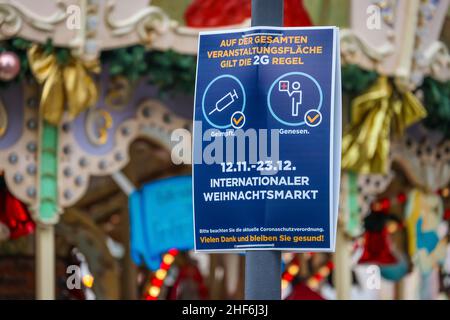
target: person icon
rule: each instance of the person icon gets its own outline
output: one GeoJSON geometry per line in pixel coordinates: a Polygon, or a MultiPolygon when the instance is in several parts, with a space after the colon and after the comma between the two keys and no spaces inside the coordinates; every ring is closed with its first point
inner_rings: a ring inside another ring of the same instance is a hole
{"type": "Polygon", "coordinates": [[[299,114],[299,107],[302,103],[302,90],[300,90],[301,86],[300,82],[298,81],[293,82],[291,86],[289,86],[289,81],[284,80],[279,82],[279,91],[282,92],[287,92],[289,97],[292,97],[292,113],[291,111],[292,116],[297,117],[299,114]],[[297,95],[295,94],[298,94],[298,101],[297,99],[297,95]]]}
{"type": "MultiPolygon", "coordinates": [[[[322,89],[316,79],[308,74],[300,72],[290,72],[280,76],[274,80],[270,86],[267,96],[267,106],[272,116],[279,122],[288,126],[300,126],[307,125],[304,119],[307,111],[312,109],[320,111],[323,100],[323,96],[322,89]]],[[[320,118],[314,117],[317,115],[312,113],[310,124],[316,124],[320,118]]]]}
{"type": "Polygon", "coordinates": [[[292,91],[289,92],[289,96],[293,97],[292,98],[292,116],[298,116],[299,114],[299,107],[302,103],[302,90],[300,90],[301,84],[300,86],[300,82],[296,81],[292,83],[292,91]],[[296,102],[296,95],[294,94],[298,94],[298,99],[296,102]]]}

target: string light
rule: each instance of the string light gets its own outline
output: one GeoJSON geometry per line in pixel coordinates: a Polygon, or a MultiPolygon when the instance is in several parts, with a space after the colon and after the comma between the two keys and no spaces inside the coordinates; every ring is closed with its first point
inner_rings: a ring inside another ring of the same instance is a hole
{"type": "Polygon", "coordinates": [[[163,260],[160,265],[160,268],[155,272],[153,277],[150,283],[151,284],[149,288],[145,297],[146,300],[157,300],[161,292],[161,288],[167,276],[169,270],[179,252],[177,249],[170,249],[167,253],[163,255],[163,260]]]}
{"type": "Polygon", "coordinates": [[[90,288],[92,288],[94,282],[94,278],[91,274],[87,274],[82,277],[82,281],[85,287],[90,288]]]}
{"type": "Polygon", "coordinates": [[[174,259],[174,256],[168,253],[163,256],[163,261],[165,265],[169,265],[169,266],[173,263],[174,259]]]}
{"type": "Polygon", "coordinates": [[[167,272],[168,271],[161,269],[160,269],[156,271],[155,276],[156,278],[160,280],[164,280],[165,276],[166,278],[167,272]]]}
{"type": "MultiPolygon", "coordinates": [[[[407,200],[407,196],[405,193],[401,192],[402,193],[398,193],[396,196],[389,198],[384,198],[374,201],[371,205],[371,210],[375,212],[379,212],[388,213],[390,210],[393,204],[403,205],[407,200]]],[[[449,198],[450,196],[450,189],[449,187],[445,187],[445,188],[437,190],[435,193],[440,196],[444,198],[449,198]]]]}
{"type": "MultiPolygon", "coordinates": [[[[403,205],[407,200],[407,196],[405,193],[401,192],[400,194],[399,192],[396,196],[389,198],[385,198],[379,199],[375,201],[371,204],[371,207],[372,211],[377,212],[386,212],[386,213],[391,209],[392,205],[403,205]]],[[[443,196],[442,191],[443,190],[438,190],[436,193],[439,195],[443,196]]]]}
{"type": "Polygon", "coordinates": [[[150,296],[153,297],[157,298],[159,296],[160,292],[160,287],[155,286],[151,286],[148,293],[149,293],[150,296]]]}
{"type": "Polygon", "coordinates": [[[371,207],[372,211],[377,212],[386,212],[386,213],[390,210],[393,203],[395,203],[399,205],[401,205],[405,203],[407,199],[407,197],[404,193],[400,193],[395,196],[396,197],[390,198],[385,198],[374,201],[371,205],[371,207]]]}
{"type": "Polygon", "coordinates": [[[298,273],[300,269],[298,265],[291,265],[288,270],[289,273],[293,275],[299,274],[298,273]]]}
{"type": "Polygon", "coordinates": [[[396,232],[401,226],[400,224],[394,221],[390,221],[392,222],[388,222],[386,228],[387,226],[387,229],[388,233],[392,234],[396,232]]]}
{"type": "MultiPolygon", "coordinates": [[[[306,285],[313,290],[317,290],[321,282],[329,276],[334,267],[333,261],[329,261],[323,266],[313,275],[306,281],[306,285]]],[[[281,283],[282,289],[286,289],[288,287],[300,270],[299,260],[296,256],[287,267],[285,272],[283,273],[281,283]]],[[[309,258],[314,254],[311,253],[306,256],[309,258]]]]}
{"type": "Polygon", "coordinates": [[[299,261],[297,256],[295,256],[291,261],[289,265],[287,266],[285,271],[283,272],[282,277],[281,283],[282,289],[286,289],[298,273],[299,273],[300,269],[299,261]]]}
{"type": "Polygon", "coordinates": [[[332,261],[328,261],[327,264],[320,268],[316,274],[315,274],[307,280],[307,284],[312,290],[316,290],[318,289],[321,282],[329,276],[331,272],[334,268],[334,265],[332,261]]]}

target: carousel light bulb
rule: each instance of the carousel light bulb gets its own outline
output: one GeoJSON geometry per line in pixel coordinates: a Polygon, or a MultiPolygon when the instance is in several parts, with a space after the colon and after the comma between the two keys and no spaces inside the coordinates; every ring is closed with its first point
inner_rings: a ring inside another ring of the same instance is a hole
{"type": "Polygon", "coordinates": [[[373,204],[372,202],[371,208],[373,211],[378,212],[382,210],[382,206],[380,202],[374,202],[373,204]]]}
{"type": "Polygon", "coordinates": [[[282,288],[282,289],[286,289],[288,287],[289,283],[287,280],[283,279],[282,280],[281,284],[282,288]]]}
{"type": "Polygon", "coordinates": [[[391,222],[387,224],[387,229],[388,233],[395,233],[398,229],[398,224],[395,222],[391,222]]]}
{"type": "Polygon", "coordinates": [[[174,261],[175,259],[173,255],[169,254],[165,254],[163,257],[163,262],[168,265],[171,265],[174,261]]]}
{"type": "Polygon", "coordinates": [[[155,274],[155,277],[160,280],[162,280],[166,277],[167,273],[167,271],[162,269],[158,269],[155,274]]]}
{"type": "Polygon", "coordinates": [[[308,280],[307,284],[310,288],[315,290],[316,289],[318,288],[319,282],[319,281],[313,278],[312,278],[308,280]]]}
{"type": "Polygon", "coordinates": [[[288,271],[291,275],[295,275],[298,274],[299,270],[300,269],[298,265],[291,265],[290,267],[289,265],[288,271]]]}
{"type": "Polygon", "coordinates": [[[94,277],[92,275],[88,274],[87,274],[83,276],[82,279],[83,284],[88,288],[92,288],[94,281],[94,277]]]}
{"type": "Polygon", "coordinates": [[[326,266],[322,267],[321,267],[318,272],[319,275],[324,278],[328,276],[329,275],[329,271],[330,271],[328,267],[326,266]]]}
{"type": "Polygon", "coordinates": [[[160,288],[156,286],[151,286],[148,292],[150,296],[155,297],[159,296],[160,292],[160,288]]]}

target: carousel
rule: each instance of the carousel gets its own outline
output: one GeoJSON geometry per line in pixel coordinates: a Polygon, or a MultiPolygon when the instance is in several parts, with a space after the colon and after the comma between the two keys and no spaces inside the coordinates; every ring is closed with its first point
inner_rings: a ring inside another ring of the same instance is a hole
{"type": "MultiPolygon", "coordinates": [[[[251,1],[173,0],[135,0],[131,2],[114,0],[0,0],[0,299],[243,299],[244,256],[232,254],[197,254],[193,252],[191,181],[191,166],[174,164],[171,154],[174,130],[182,128],[191,132],[198,37],[200,31],[246,27],[250,25],[251,1]]],[[[339,219],[336,253],[283,253],[283,273],[280,279],[285,299],[448,299],[450,294],[450,249],[448,244],[450,209],[450,0],[285,0],[284,26],[338,25],[341,29],[341,45],[344,123],[339,219]]]]}

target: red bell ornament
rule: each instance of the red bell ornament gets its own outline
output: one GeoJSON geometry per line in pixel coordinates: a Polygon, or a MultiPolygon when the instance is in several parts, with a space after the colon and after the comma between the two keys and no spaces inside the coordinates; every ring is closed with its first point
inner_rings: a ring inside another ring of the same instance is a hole
{"type": "Polygon", "coordinates": [[[9,229],[9,239],[16,239],[34,232],[35,228],[35,224],[31,217],[26,205],[12,195],[8,190],[4,184],[2,187],[0,183],[0,222],[9,229]]]}
{"type": "Polygon", "coordinates": [[[359,261],[360,265],[364,263],[382,265],[389,265],[397,263],[397,259],[393,253],[388,223],[396,218],[392,215],[379,212],[373,212],[365,218],[364,224],[366,230],[364,234],[364,244],[363,253],[359,261]]]}
{"type": "Polygon", "coordinates": [[[391,251],[391,247],[389,243],[388,236],[388,232],[386,227],[380,232],[373,232],[367,231],[364,235],[364,250],[359,262],[361,264],[365,263],[383,265],[393,264],[397,263],[397,260],[391,251]]]}

